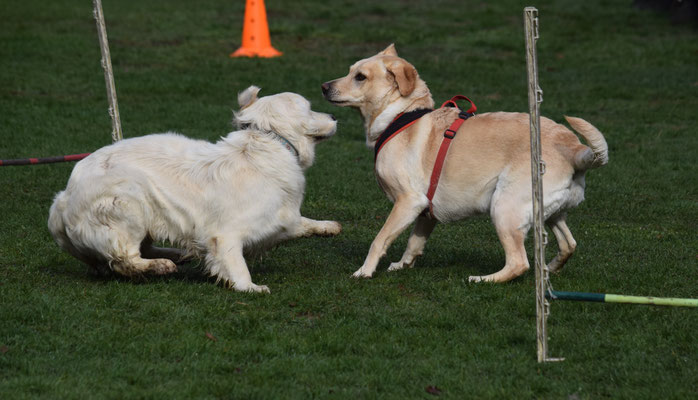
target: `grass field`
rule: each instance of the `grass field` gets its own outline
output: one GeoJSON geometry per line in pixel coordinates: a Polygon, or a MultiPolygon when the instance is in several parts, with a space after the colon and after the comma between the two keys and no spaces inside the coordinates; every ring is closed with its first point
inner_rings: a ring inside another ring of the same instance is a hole
{"type": "MultiPolygon", "coordinates": [[[[228,54],[239,47],[244,1],[213,1],[105,1],[104,6],[125,137],[172,130],[211,141],[229,132],[236,94],[252,83],[262,87],[262,94],[293,90],[311,99],[315,110],[336,114],[340,123],[337,136],[319,145],[316,163],[308,172],[303,215],[342,222],[344,230],[340,237],[293,240],[250,262],[254,283],[270,286],[271,295],[241,294],[216,285],[193,263],[169,277],[141,282],[97,277],[55,245],[45,226],[53,194],[64,188],[73,164],[0,168],[0,398],[236,398],[247,399],[366,398],[395,399],[416,398],[685,399],[698,397],[698,311],[689,309],[581,303],[554,303],[549,323],[551,356],[567,358],[563,363],[536,363],[534,272],[504,285],[467,283],[468,276],[498,271],[505,257],[488,217],[437,227],[415,269],[388,274],[385,268],[402,254],[407,236],[398,238],[372,280],[352,280],[349,275],[359,267],[392,205],[377,187],[359,115],[323,101],[319,84],[346,74],[349,65],[395,42],[400,55],[412,62],[429,85],[437,103],[462,92],[474,100],[480,111],[527,111],[526,79],[522,9],[533,4],[540,10],[541,38],[538,43],[543,115],[562,121],[563,114],[583,117],[603,131],[610,145],[610,164],[587,175],[587,199],[567,220],[578,242],[577,253],[552,283],[557,290],[698,298],[698,64],[697,33],[692,28],[673,26],[661,15],[632,9],[629,1],[541,1],[531,4],[510,0],[493,2],[384,0],[379,2],[300,0],[266,2],[273,44],[285,55],[276,59],[229,59],[228,54]]],[[[25,1],[0,5],[0,159],[90,152],[110,142],[110,124],[91,1],[25,1]]]]}

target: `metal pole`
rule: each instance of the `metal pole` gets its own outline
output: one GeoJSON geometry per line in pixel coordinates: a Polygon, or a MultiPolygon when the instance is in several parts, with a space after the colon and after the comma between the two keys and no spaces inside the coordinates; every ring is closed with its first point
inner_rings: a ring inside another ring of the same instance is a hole
{"type": "Polygon", "coordinates": [[[113,142],[119,141],[123,138],[117,100],[111,61],[103,12],[102,7],[101,0],[93,0],[94,8],[94,15],[96,22],[102,57],[101,62],[104,71],[109,107],[108,111],[112,121],[112,138],[113,142]]]}
{"type": "Polygon", "coordinates": [[[525,7],[524,12],[526,39],[526,53],[528,77],[528,93],[530,120],[531,152],[532,199],[535,254],[536,296],[537,336],[537,356],[538,362],[555,361],[561,360],[549,358],[547,354],[547,317],[549,313],[549,304],[545,296],[548,280],[548,272],[545,261],[545,246],[547,242],[547,234],[544,227],[544,208],[542,184],[542,176],[545,172],[545,164],[541,157],[540,128],[540,112],[539,107],[542,100],[542,91],[539,86],[538,81],[536,42],[539,36],[538,25],[538,10],[533,7],[525,7]]]}

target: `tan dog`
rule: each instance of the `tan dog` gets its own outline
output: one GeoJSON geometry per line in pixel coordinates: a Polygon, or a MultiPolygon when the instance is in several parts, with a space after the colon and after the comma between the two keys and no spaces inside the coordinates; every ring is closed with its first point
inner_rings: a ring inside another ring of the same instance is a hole
{"type": "MultiPolygon", "coordinates": [[[[504,282],[519,276],[530,268],[523,242],[532,223],[532,207],[529,120],[528,114],[499,112],[480,114],[470,118],[461,126],[447,153],[441,177],[433,201],[434,220],[424,212],[428,206],[427,191],[437,152],[445,131],[458,114],[456,108],[440,108],[426,115],[384,145],[376,160],[375,171],[379,184],[394,206],[384,225],[373,242],[362,267],[354,273],[354,277],[371,277],[379,261],[395,238],[415,220],[415,225],[401,260],[391,264],[388,270],[393,271],[413,266],[416,257],[422,254],[425,243],[437,222],[455,221],[474,214],[489,212],[506,254],[506,264],[499,272],[483,276],[471,276],[470,281],[504,282]]],[[[541,118],[542,157],[547,166],[543,179],[545,220],[557,239],[559,252],[548,266],[552,272],[559,270],[574,252],[576,243],[565,222],[565,211],[576,206],[584,199],[585,171],[606,164],[608,147],[602,133],[583,119],[566,117],[569,124],[587,140],[589,147],[582,145],[576,135],[565,127],[546,118],[541,118]]],[[[372,148],[385,128],[401,113],[434,106],[430,91],[413,66],[398,56],[395,47],[391,45],[381,53],[355,63],[347,76],[322,84],[325,99],[337,105],[358,108],[364,120],[367,143],[372,148]]]]}

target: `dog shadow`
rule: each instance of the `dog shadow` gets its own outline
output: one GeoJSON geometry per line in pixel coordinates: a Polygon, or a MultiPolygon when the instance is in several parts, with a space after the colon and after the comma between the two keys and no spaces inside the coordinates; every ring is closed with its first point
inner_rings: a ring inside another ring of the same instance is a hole
{"type": "Polygon", "coordinates": [[[98,270],[75,259],[64,257],[56,254],[47,264],[50,267],[43,267],[53,274],[59,275],[71,280],[91,284],[101,284],[116,281],[138,285],[172,280],[195,283],[210,283],[215,284],[215,278],[211,277],[207,275],[201,261],[195,259],[191,261],[177,265],[177,271],[166,275],[145,274],[131,277],[121,275],[109,270],[98,270]]]}
{"type": "MultiPolygon", "coordinates": [[[[284,273],[287,267],[272,259],[287,259],[284,255],[297,255],[307,252],[322,252],[324,260],[332,260],[327,266],[326,273],[330,275],[343,274],[350,274],[361,266],[370,246],[371,242],[350,235],[340,236],[332,238],[307,238],[302,240],[313,242],[308,246],[301,246],[295,243],[283,244],[267,250],[262,254],[246,255],[247,267],[257,276],[272,275],[276,273],[284,273]],[[284,251],[279,247],[288,247],[284,251]],[[279,254],[267,254],[279,251],[279,254]]],[[[137,285],[159,282],[176,281],[198,284],[205,283],[216,285],[216,279],[207,274],[203,259],[194,259],[177,265],[177,271],[166,275],[145,274],[133,277],[127,277],[111,271],[99,271],[65,254],[55,253],[44,268],[50,273],[59,275],[71,280],[92,284],[103,284],[116,281],[137,285]]],[[[416,268],[439,270],[452,270],[466,277],[472,275],[482,275],[498,271],[504,263],[504,253],[476,243],[463,245],[451,240],[434,240],[427,243],[424,254],[417,259],[416,268]]],[[[383,274],[391,262],[399,261],[406,246],[406,237],[393,243],[387,255],[381,259],[377,272],[383,274]]]]}
{"type": "MultiPolygon", "coordinates": [[[[484,275],[500,270],[505,263],[505,256],[503,252],[495,247],[498,243],[495,238],[494,252],[489,246],[481,246],[477,243],[465,246],[451,240],[435,240],[427,242],[424,252],[416,261],[416,268],[457,270],[466,277],[473,275],[484,275]]],[[[328,258],[332,259],[334,264],[344,272],[351,273],[361,266],[369,250],[371,242],[354,237],[344,237],[340,236],[331,240],[319,241],[313,244],[313,249],[326,252],[328,258]]],[[[381,259],[376,273],[384,273],[391,263],[400,260],[406,247],[407,237],[394,241],[386,255],[381,259]]]]}

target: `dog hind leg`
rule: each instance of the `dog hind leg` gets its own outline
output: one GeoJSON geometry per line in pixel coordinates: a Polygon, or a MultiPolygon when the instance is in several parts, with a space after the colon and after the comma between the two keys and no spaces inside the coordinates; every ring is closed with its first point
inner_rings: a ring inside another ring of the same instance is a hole
{"type": "Polygon", "coordinates": [[[162,275],[176,272],[177,268],[174,262],[167,258],[146,259],[141,257],[140,246],[140,241],[135,241],[123,244],[117,240],[111,254],[111,260],[109,264],[114,271],[122,275],[132,277],[147,273],[162,275]]]}
{"type": "Polygon", "coordinates": [[[175,264],[171,260],[162,258],[156,259],[144,259],[135,254],[130,254],[130,255],[114,259],[110,264],[113,270],[118,273],[125,276],[132,277],[138,276],[145,273],[151,273],[157,275],[163,275],[176,272],[177,268],[175,264]]]}
{"type": "Polygon", "coordinates": [[[561,215],[553,220],[549,220],[548,223],[556,238],[559,249],[558,253],[548,265],[549,272],[559,272],[573,254],[576,248],[576,242],[565,222],[565,215],[561,215]]]}
{"type": "Polygon", "coordinates": [[[417,220],[408,241],[406,249],[401,259],[397,262],[392,263],[388,269],[388,271],[395,271],[407,268],[412,268],[417,257],[423,254],[423,251],[425,244],[436,225],[437,221],[424,215],[420,215],[417,220]]]}
{"type": "Polygon", "coordinates": [[[145,259],[141,257],[140,246],[144,235],[140,226],[131,226],[126,223],[113,223],[94,226],[89,232],[90,247],[103,256],[108,262],[109,267],[116,273],[129,277],[134,277],[149,273],[160,275],[176,272],[177,267],[171,260],[163,258],[145,259]]]}
{"type": "Polygon", "coordinates": [[[529,269],[529,265],[524,244],[525,237],[530,227],[530,223],[525,216],[526,213],[524,209],[513,201],[501,200],[511,198],[505,194],[500,197],[500,201],[495,203],[492,208],[491,214],[499,238],[505,252],[506,262],[504,267],[499,271],[495,273],[483,276],[470,276],[468,281],[473,282],[487,281],[492,282],[505,282],[513,279],[521,275],[529,269]]]}

